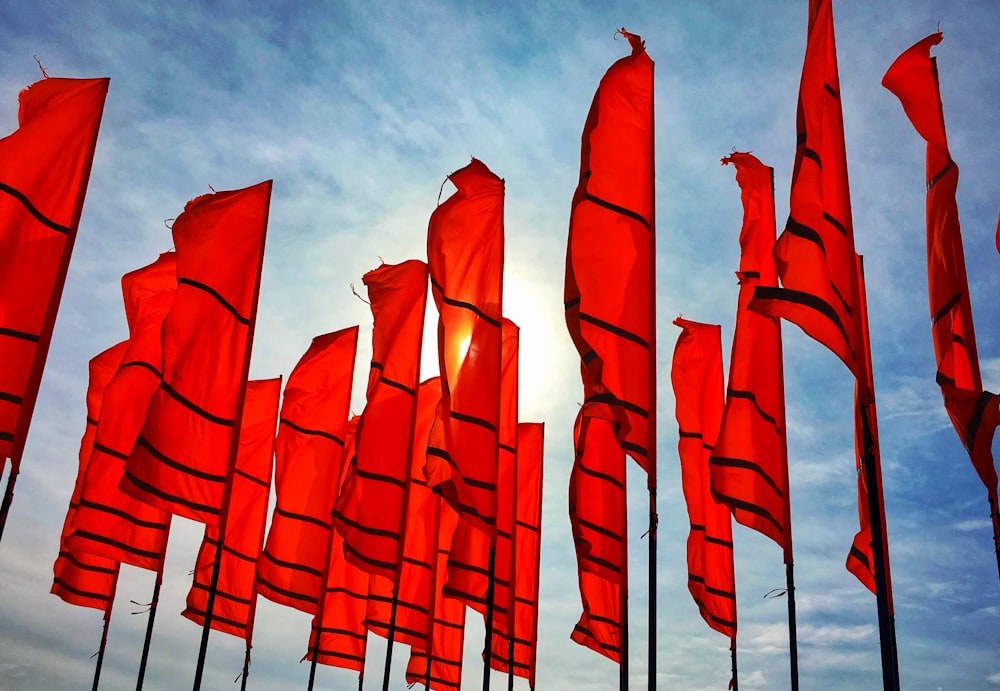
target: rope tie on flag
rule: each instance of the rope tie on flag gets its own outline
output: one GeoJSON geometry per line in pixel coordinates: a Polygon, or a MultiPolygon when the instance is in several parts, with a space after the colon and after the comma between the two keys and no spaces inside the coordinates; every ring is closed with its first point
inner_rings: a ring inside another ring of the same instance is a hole
{"type": "Polygon", "coordinates": [[[41,63],[37,55],[34,55],[33,57],[40,69],[44,78],[49,78],[49,76],[43,65],[41,63]]]}
{"type": "Polygon", "coordinates": [[[783,597],[788,594],[788,588],[774,588],[769,591],[764,595],[762,599],[773,599],[783,597]]]}
{"type": "MultiPolygon", "coordinates": [[[[356,298],[368,305],[372,305],[369,301],[364,298],[357,292],[353,283],[349,283],[352,292],[356,298]]],[[[381,261],[381,256],[380,259],[381,261]]]]}
{"type": "Polygon", "coordinates": [[[129,602],[137,606],[145,608],[140,610],[131,612],[131,615],[145,614],[151,611],[155,602],[155,601],[148,603],[141,603],[134,600],[130,600],[129,602]]]}

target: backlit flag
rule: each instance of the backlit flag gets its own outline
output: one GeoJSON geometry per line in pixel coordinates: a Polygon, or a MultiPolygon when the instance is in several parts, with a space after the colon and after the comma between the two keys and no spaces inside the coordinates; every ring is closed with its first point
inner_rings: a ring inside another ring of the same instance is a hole
{"type": "Polygon", "coordinates": [[[91,79],[46,78],[27,87],[19,95],[18,130],[0,140],[0,473],[8,458],[12,459],[13,471],[17,473],[54,325],[87,188],[109,81],[105,78],[91,79]]]}
{"type": "Polygon", "coordinates": [[[357,452],[352,467],[336,504],[333,524],[343,536],[346,557],[367,572],[394,579],[398,566],[403,512],[409,477],[409,462],[413,445],[413,431],[427,291],[427,267],[422,261],[411,260],[398,265],[383,265],[365,275],[374,320],[372,360],[365,408],[358,423],[357,452]]]}
{"type": "Polygon", "coordinates": [[[579,353],[586,394],[586,414],[615,421],[621,445],[649,474],[649,486],[655,486],[654,449],[649,449],[652,368],[654,364],[652,331],[654,202],[653,131],[653,64],[640,37],[622,31],[631,44],[632,54],[613,63],[599,84],[583,130],[580,178],[571,209],[564,292],[567,328],[579,353]]]}
{"type": "MultiPolygon", "coordinates": [[[[304,659],[312,660],[314,656],[319,664],[334,666],[363,672],[366,651],[367,633],[365,623],[370,575],[345,559],[343,537],[335,530],[330,530],[330,544],[324,553],[327,561],[323,577],[323,599],[312,622],[308,651],[304,659]]],[[[355,452],[357,417],[353,417],[348,423],[345,438],[346,455],[352,456],[355,452]]],[[[336,490],[340,489],[346,470],[345,466],[344,473],[336,478],[336,490]]]]}
{"type": "Polygon", "coordinates": [[[78,551],[67,545],[66,540],[70,532],[73,516],[78,507],[87,466],[90,461],[97,423],[102,411],[102,399],[105,389],[115,372],[128,345],[126,340],[93,357],[89,364],[89,383],[86,397],[87,413],[87,424],[81,441],[77,479],[67,512],[61,536],[59,553],[53,567],[54,577],[51,592],[70,604],[98,609],[107,612],[112,607],[120,562],[108,558],[78,551]]]}
{"type": "MultiPolygon", "coordinates": [[[[519,327],[510,320],[503,318],[503,328],[499,441],[497,534],[495,544],[494,575],[494,603],[493,624],[497,630],[506,633],[509,590],[511,579],[511,543],[514,516],[518,398],[519,327]]],[[[446,596],[459,599],[485,617],[487,612],[487,598],[490,578],[489,563],[491,539],[484,533],[463,520],[456,528],[449,552],[447,581],[443,590],[446,596]]]]}
{"type": "MultiPolygon", "coordinates": [[[[254,580],[257,561],[263,541],[272,473],[281,378],[248,381],[239,440],[239,447],[230,500],[224,518],[224,533],[217,591],[211,618],[211,628],[245,639],[249,642],[252,638],[255,603],[254,580]]],[[[206,525],[204,537],[195,566],[193,583],[187,597],[187,605],[182,614],[198,624],[204,623],[220,531],[218,527],[206,525]]]]}
{"type": "MultiPolygon", "coordinates": [[[[403,557],[400,569],[394,639],[411,646],[427,648],[429,620],[436,585],[435,568],[438,547],[437,534],[441,498],[430,489],[423,475],[426,453],[426,442],[441,396],[440,378],[434,377],[421,383],[417,394],[417,414],[414,437],[417,442],[414,446],[410,467],[410,485],[403,544],[403,557]]],[[[391,580],[377,575],[371,575],[366,621],[368,629],[387,638],[392,614],[393,584],[391,580]]]]}
{"type": "Polygon", "coordinates": [[[93,453],[89,463],[78,509],[73,518],[73,531],[67,543],[75,549],[90,552],[153,571],[161,571],[168,538],[171,514],[119,491],[125,463],[142,428],[151,398],[159,385],[163,358],[160,334],[163,321],[171,306],[177,283],[175,254],[163,253],[154,263],[123,275],[122,286],[130,337],[122,362],[104,393],[101,418],[98,422],[93,453]]]}
{"type": "MultiPolygon", "coordinates": [[[[544,423],[519,423],[518,427],[516,508],[517,514],[513,540],[514,557],[512,564],[516,573],[509,612],[510,635],[513,639],[513,655],[514,675],[528,678],[530,688],[535,688],[535,666],[537,650],[537,630],[541,531],[541,514],[544,432],[544,423]]],[[[508,672],[511,652],[509,648],[510,639],[495,630],[492,639],[491,666],[503,672],[508,672]]]]}
{"type": "Polygon", "coordinates": [[[776,243],[774,255],[782,287],[758,286],[749,307],[767,316],[787,318],[839,357],[857,378],[861,381],[862,338],[859,318],[853,225],[851,211],[831,0],[810,0],[807,43],[797,107],[797,143],[790,195],[790,212],[785,229],[776,243]]]}
{"type": "Polygon", "coordinates": [[[442,397],[439,415],[441,441],[432,441],[425,469],[426,480],[452,505],[462,518],[489,535],[495,534],[497,506],[496,496],[501,355],[501,307],[504,248],[504,182],[477,159],[448,177],[458,190],[434,210],[429,221],[427,245],[428,263],[434,301],[439,313],[438,330],[439,363],[442,383],[442,397]]]}
{"type": "Polygon", "coordinates": [[[773,189],[773,170],[748,153],[736,152],[721,161],[736,166],[736,179],[741,189],[743,220],[740,236],[741,257],[738,275],[740,287],[725,406],[718,438],[709,462],[712,492],[717,500],[729,506],[737,521],[768,536],[785,550],[786,563],[791,561],[791,537],[787,491],[787,466],[780,320],[766,317],[747,308],[758,286],[777,287],[777,276],[772,253],[775,241],[775,223],[773,189]]]}
{"type": "Polygon", "coordinates": [[[569,510],[578,563],[578,573],[583,612],[571,635],[571,639],[617,662],[621,663],[623,621],[622,600],[627,583],[625,540],[625,454],[619,444],[615,429],[618,423],[600,417],[587,415],[588,404],[584,404],[577,416],[574,432],[576,456],[569,487],[569,510]]]}
{"type": "Polygon", "coordinates": [[[249,188],[204,195],[189,201],[172,228],[177,264],[178,288],[162,329],[163,357],[162,383],[153,395],[143,429],[125,466],[121,489],[129,495],[165,510],[217,527],[225,486],[232,469],[233,440],[247,380],[262,265],[272,181],[265,181],[249,188]]]}
{"type": "Polygon", "coordinates": [[[943,35],[939,32],[923,39],[900,55],[885,74],[881,83],[899,98],[906,114],[917,131],[926,141],[926,224],[929,292],[933,342],[937,363],[937,381],[944,396],[946,408],[979,476],[987,489],[995,513],[996,509],[998,480],[991,449],[993,433],[1000,418],[996,396],[983,390],[973,324],[972,312],[956,198],[959,170],[948,149],[935,57],[930,56],[931,47],[941,42],[943,35]]]}
{"type": "Polygon", "coordinates": [[[456,525],[460,523],[459,516],[444,502],[440,500],[437,529],[433,534],[436,538],[435,586],[431,609],[433,616],[430,620],[427,638],[430,642],[430,648],[413,645],[405,674],[407,684],[425,683],[428,689],[435,690],[461,689],[461,679],[464,643],[466,607],[461,601],[441,595],[447,569],[448,553],[456,525]]]}
{"type": "Polygon", "coordinates": [[[315,337],[290,375],[284,392],[276,446],[276,502],[265,547],[258,563],[257,590],[260,595],[278,603],[315,615],[330,541],[331,516],[346,462],[345,447],[358,334],[358,326],[315,337]]]}
{"type": "Polygon", "coordinates": [[[690,529],[687,544],[688,588],[703,618],[710,627],[729,637],[735,647],[737,623],[731,516],[728,507],[712,498],[709,480],[709,458],[715,446],[724,406],[721,327],[677,318],[673,323],[682,329],[674,352],[671,375],[676,404],[676,416],[679,427],[678,453],[680,457],[683,491],[690,521],[690,529]]]}

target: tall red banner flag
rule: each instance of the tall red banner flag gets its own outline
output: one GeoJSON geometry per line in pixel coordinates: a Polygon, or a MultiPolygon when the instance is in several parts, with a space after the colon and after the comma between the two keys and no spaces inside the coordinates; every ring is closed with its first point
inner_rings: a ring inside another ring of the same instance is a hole
{"type": "Polygon", "coordinates": [[[427,289],[427,267],[422,261],[411,260],[398,265],[383,265],[365,275],[374,321],[373,350],[366,405],[358,423],[357,452],[352,467],[335,507],[334,526],[343,535],[346,557],[365,571],[394,580],[399,564],[404,505],[409,479],[409,463],[414,441],[413,434],[427,289]]]}
{"type": "MultiPolygon", "coordinates": [[[[245,407],[242,416],[238,452],[231,497],[224,520],[224,538],[219,569],[218,588],[211,615],[211,628],[251,641],[256,600],[254,581],[257,561],[263,541],[272,473],[281,378],[248,381],[245,407]]],[[[187,607],[181,614],[199,624],[204,624],[220,530],[217,526],[207,526],[195,566],[193,583],[187,597],[187,607]]]]}
{"type": "Polygon", "coordinates": [[[621,445],[648,473],[655,487],[655,451],[649,444],[653,334],[652,330],[654,202],[653,193],[653,65],[639,37],[626,33],[632,47],[632,54],[613,63],[599,84],[583,131],[580,178],[571,209],[564,292],[567,328],[580,354],[588,414],[615,421],[621,445]]]}
{"type": "Polygon", "coordinates": [[[153,395],[141,434],[125,466],[121,487],[126,493],[159,508],[214,526],[219,524],[225,486],[233,467],[232,444],[243,405],[264,252],[264,245],[272,183],[268,181],[244,189],[204,195],[189,201],[171,229],[177,256],[178,288],[162,327],[163,359],[162,383],[153,395]]]}
{"type": "Polygon", "coordinates": [[[495,628],[492,638],[493,653],[491,659],[492,667],[507,673],[512,657],[514,675],[527,678],[530,688],[535,688],[535,667],[537,651],[537,631],[541,529],[541,514],[544,423],[519,423],[517,444],[516,515],[512,537],[513,557],[511,561],[516,577],[512,577],[508,613],[508,634],[504,635],[495,628]]]}
{"type": "Polygon", "coordinates": [[[778,239],[774,253],[782,288],[759,286],[749,307],[765,315],[788,319],[839,357],[857,378],[861,381],[862,337],[859,318],[853,225],[851,211],[835,40],[831,0],[810,0],[807,42],[797,109],[797,142],[790,197],[790,212],[784,231],[778,239]]]}
{"type": "Polygon", "coordinates": [[[674,353],[671,376],[676,402],[676,415],[679,427],[679,450],[683,490],[690,521],[690,529],[687,544],[688,588],[703,618],[710,627],[729,637],[735,647],[737,623],[731,516],[728,507],[712,498],[709,480],[709,458],[715,446],[724,408],[721,327],[677,318],[673,323],[682,328],[674,353]]]}
{"type": "Polygon", "coordinates": [[[316,337],[289,376],[284,392],[276,444],[276,502],[266,543],[257,566],[257,592],[275,602],[312,614],[316,614],[331,532],[331,513],[338,494],[345,463],[345,446],[358,333],[358,326],[316,337]]]}
{"type": "Polygon", "coordinates": [[[153,263],[122,276],[122,286],[130,338],[121,364],[105,391],[93,449],[78,508],[73,518],[73,531],[67,542],[76,549],[97,554],[149,570],[161,572],[170,526],[170,513],[129,496],[119,490],[125,463],[141,430],[151,398],[159,385],[163,358],[160,334],[163,321],[170,308],[177,285],[175,254],[165,252],[153,263]]]}
{"type": "Polygon", "coordinates": [[[77,550],[67,544],[73,517],[78,508],[85,475],[91,457],[97,424],[102,412],[102,399],[108,383],[114,374],[129,344],[126,340],[93,357],[89,364],[89,382],[86,399],[87,413],[87,425],[80,445],[78,474],[61,535],[59,553],[53,567],[54,579],[51,592],[70,604],[98,609],[109,613],[113,602],[119,567],[119,561],[77,550]]]}
{"type": "MultiPolygon", "coordinates": [[[[428,642],[429,618],[432,612],[435,585],[439,591],[442,585],[435,582],[435,574],[438,546],[438,518],[441,500],[426,483],[423,472],[426,456],[426,442],[441,396],[440,379],[435,377],[420,383],[417,398],[417,415],[414,434],[415,444],[410,465],[410,485],[405,528],[403,539],[403,557],[400,568],[395,627],[395,639],[405,644],[427,650],[428,642]]],[[[392,614],[393,581],[373,574],[370,583],[366,622],[368,629],[387,638],[392,614]]]]}
{"type": "Polygon", "coordinates": [[[0,140],[0,473],[8,457],[12,459],[13,472],[17,472],[51,338],[87,188],[109,81],[105,78],[91,79],[46,78],[24,89],[19,96],[18,130],[0,140]]]}
{"type": "Polygon", "coordinates": [[[429,221],[427,241],[428,265],[435,304],[439,312],[438,342],[442,392],[439,440],[432,436],[425,470],[426,479],[464,519],[489,535],[495,534],[497,507],[496,497],[501,355],[501,313],[504,235],[504,182],[475,158],[467,166],[449,175],[457,191],[434,210],[429,221]]]}
{"type": "MultiPolygon", "coordinates": [[[[933,342],[937,363],[937,381],[941,388],[947,410],[980,478],[986,487],[996,522],[998,481],[992,453],[992,437],[1000,419],[996,396],[983,390],[973,324],[972,312],[956,198],[959,170],[948,149],[935,57],[930,56],[931,47],[941,42],[943,36],[939,31],[921,40],[898,57],[883,77],[882,84],[899,98],[911,123],[926,143],[926,221],[928,277],[933,342]]],[[[995,533],[1000,534],[995,521],[995,533]]]]}
{"type": "Polygon", "coordinates": [[[738,276],[740,287],[730,363],[729,380],[721,428],[709,462],[712,493],[717,500],[729,506],[737,521],[769,537],[784,549],[785,563],[790,563],[792,546],[789,508],[780,320],[766,317],[747,308],[758,286],[777,287],[777,275],[772,253],[775,241],[775,217],[773,191],[773,170],[748,153],[737,152],[722,160],[723,164],[732,163],[736,168],[736,179],[741,189],[743,220],[740,236],[741,257],[738,276]]]}

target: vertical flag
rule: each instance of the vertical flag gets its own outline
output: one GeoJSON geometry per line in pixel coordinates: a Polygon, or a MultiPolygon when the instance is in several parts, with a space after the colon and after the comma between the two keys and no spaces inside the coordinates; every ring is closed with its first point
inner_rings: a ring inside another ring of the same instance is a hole
{"type": "MultiPolygon", "coordinates": [[[[909,120],[926,143],[926,225],[929,293],[933,343],[937,362],[937,379],[951,420],[970,456],[977,473],[987,489],[993,513],[997,512],[998,479],[992,455],[992,437],[1000,419],[996,396],[983,390],[973,324],[972,312],[956,198],[959,170],[949,153],[939,88],[936,58],[929,56],[931,48],[944,38],[939,31],[923,39],[900,55],[886,72],[881,83],[899,98],[909,120]]],[[[1000,530],[994,522],[996,532],[1000,541],[1000,530]]]]}
{"type": "Polygon", "coordinates": [[[773,251],[782,287],[759,286],[749,307],[765,315],[788,319],[839,357],[857,378],[861,379],[862,338],[859,318],[853,225],[851,211],[831,0],[810,0],[807,44],[800,86],[797,113],[797,143],[790,198],[790,215],[773,251]]]}
{"type": "Polygon", "coordinates": [[[190,201],[171,228],[177,257],[178,288],[162,328],[163,356],[162,383],[153,395],[143,429],[125,466],[121,489],[128,494],[165,510],[215,526],[219,524],[225,487],[233,466],[232,443],[243,404],[260,283],[272,181],[266,181],[246,189],[204,195],[190,201]]]}
{"type": "Polygon", "coordinates": [[[82,491],[80,505],[73,518],[73,531],[67,543],[79,550],[101,555],[153,571],[161,571],[169,533],[170,513],[127,495],[119,490],[125,463],[141,430],[151,398],[159,385],[163,358],[160,334],[163,320],[170,308],[177,285],[175,254],[163,253],[154,263],[123,275],[122,285],[130,337],[122,362],[105,391],[92,454],[82,491]]]}
{"type": "MultiPolygon", "coordinates": [[[[254,576],[263,541],[273,464],[275,431],[277,424],[281,378],[248,381],[246,399],[241,421],[239,445],[231,498],[225,515],[221,517],[223,540],[217,592],[211,615],[211,628],[251,641],[255,607],[254,576]]],[[[221,528],[207,525],[195,566],[193,583],[187,597],[187,607],[181,614],[196,623],[204,624],[215,557],[221,528]]]]}
{"type": "Polygon", "coordinates": [[[537,630],[541,529],[541,514],[544,423],[518,423],[517,451],[516,521],[514,525],[512,571],[516,573],[512,586],[508,615],[509,635],[505,636],[495,630],[492,638],[493,652],[491,660],[496,669],[507,673],[511,654],[508,645],[513,640],[513,656],[514,674],[529,679],[529,688],[535,688],[535,665],[537,649],[537,630]]]}
{"type": "MultiPolygon", "coordinates": [[[[323,576],[323,587],[316,615],[313,619],[308,650],[305,659],[319,663],[363,672],[366,652],[367,632],[365,621],[367,606],[369,574],[345,559],[343,537],[335,530],[329,530],[330,542],[324,554],[326,560],[323,576]]],[[[354,417],[348,422],[345,438],[345,456],[353,456],[356,448],[356,431],[358,418],[354,417]]],[[[341,474],[336,477],[335,494],[339,493],[346,471],[346,464],[341,474]]]]}
{"type": "Polygon", "coordinates": [[[358,333],[358,327],[354,326],[316,337],[289,376],[284,392],[276,446],[276,502],[266,543],[257,566],[257,592],[275,602],[312,614],[316,614],[331,531],[331,512],[339,490],[345,463],[345,446],[358,333]]]}
{"type": "Polygon", "coordinates": [[[567,327],[580,356],[585,388],[589,388],[587,414],[615,421],[622,447],[655,479],[655,466],[648,440],[652,400],[651,367],[653,276],[653,65],[639,37],[626,33],[632,47],[632,54],[615,62],[601,80],[583,130],[580,179],[572,204],[566,265],[565,306],[567,327]]]}
{"type": "Polygon", "coordinates": [[[4,468],[6,458],[12,458],[13,473],[17,473],[58,309],[87,188],[109,81],[105,78],[91,79],[46,78],[24,89],[19,96],[18,130],[0,140],[0,473],[4,468]]]}
{"type": "Polygon", "coordinates": [[[429,221],[427,245],[428,264],[434,300],[439,313],[438,341],[442,391],[439,434],[433,435],[424,472],[430,485],[436,488],[462,518],[489,535],[495,534],[497,506],[496,496],[501,354],[501,311],[504,233],[503,223],[504,183],[480,161],[473,158],[470,164],[449,176],[457,191],[434,210],[429,221]]]}
{"type": "Polygon", "coordinates": [[[128,344],[126,340],[108,349],[91,359],[89,366],[89,383],[86,397],[87,417],[85,432],[81,440],[78,474],[61,535],[59,553],[53,567],[54,579],[51,592],[70,604],[98,609],[107,612],[113,603],[115,587],[119,570],[119,561],[79,551],[68,545],[66,541],[70,533],[73,516],[78,507],[87,467],[90,461],[96,429],[102,410],[102,400],[105,390],[124,354],[128,344]]]}
{"type": "Polygon", "coordinates": [[[358,424],[356,457],[350,460],[352,468],[335,506],[334,525],[343,536],[346,557],[361,569],[394,580],[397,571],[413,436],[427,290],[427,267],[422,261],[411,260],[398,265],[384,265],[366,274],[363,279],[368,288],[373,316],[373,350],[366,405],[358,424]]]}
{"type": "MultiPolygon", "coordinates": [[[[428,629],[434,594],[435,582],[434,577],[438,546],[438,516],[440,499],[427,484],[423,474],[426,454],[426,442],[441,396],[440,378],[435,377],[420,383],[417,396],[417,413],[414,436],[416,441],[410,463],[410,486],[405,529],[403,537],[403,557],[400,568],[395,629],[395,638],[402,643],[426,649],[428,644],[428,629]]],[[[375,574],[371,578],[366,622],[368,629],[384,637],[388,636],[392,611],[393,581],[375,574]]]]}
{"type": "Polygon", "coordinates": [[[787,470],[780,320],[766,317],[747,308],[757,286],[777,287],[777,276],[772,252],[775,240],[773,170],[748,153],[737,152],[722,160],[735,166],[743,204],[743,222],[740,234],[741,260],[737,275],[740,287],[730,363],[729,382],[719,436],[709,462],[712,492],[717,500],[729,506],[737,521],[769,537],[784,549],[786,563],[791,562],[791,533],[787,491],[787,470]]]}
{"type": "Polygon", "coordinates": [[[728,507],[713,498],[709,482],[709,458],[715,446],[724,408],[721,327],[677,318],[673,323],[682,328],[674,353],[671,376],[676,402],[676,415],[679,427],[679,450],[683,491],[690,520],[690,529],[687,543],[688,587],[703,618],[710,627],[729,637],[735,647],[737,622],[731,517],[728,507]]]}

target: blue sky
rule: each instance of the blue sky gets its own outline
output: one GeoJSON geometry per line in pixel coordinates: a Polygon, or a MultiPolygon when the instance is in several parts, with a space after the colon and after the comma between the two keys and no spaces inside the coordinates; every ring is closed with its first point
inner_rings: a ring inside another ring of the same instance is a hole
{"type": "MultiPolygon", "coordinates": [[[[729,679],[728,641],[703,624],[687,591],[684,552],[688,524],[681,495],[669,370],[678,316],[722,325],[727,357],[737,296],[738,239],[742,210],[732,168],[718,165],[731,150],[750,150],[774,169],[779,230],[787,211],[796,97],[805,43],[807,1],[667,3],[537,3],[510,9],[495,3],[284,3],[280,10],[249,10],[245,3],[162,4],[41,2],[0,4],[0,134],[16,128],[17,92],[40,76],[33,54],[53,76],[112,77],[87,200],[11,514],[0,549],[0,687],[23,689],[81,688],[90,683],[101,624],[99,613],[65,604],[47,592],[83,430],[87,360],[127,335],[118,279],[172,246],[165,222],[207,188],[232,189],[275,179],[251,376],[287,375],[314,335],[356,324],[362,325],[353,410],[362,411],[370,348],[371,314],[348,287],[378,263],[425,257],[426,224],[445,176],[475,156],[506,180],[506,313],[521,326],[521,419],[547,423],[538,689],[616,689],[616,667],[568,640],[580,608],[567,508],[572,420],[582,397],[578,365],[562,316],[563,263],[570,201],[578,178],[580,132],[597,83],[609,65],[629,50],[612,36],[619,25],[643,36],[656,67],[659,428],[658,687],[720,690],[729,679]]],[[[961,169],[958,197],[985,386],[1000,391],[1000,281],[995,244],[1000,96],[995,43],[1000,12],[990,0],[841,2],[834,6],[857,249],[865,256],[902,686],[907,689],[1000,689],[1000,595],[984,490],[946,417],[936,385],[928,316],[924,232],[924,145],[879,79],[897,54],[940,26],[946,39],[936,49],[951,152],[961,169]]],[[[857,527],[852,431],[852,380],[843,364],[792,326],[786,326],[784,348],[802,688],[876,688],[881,680],[875,600],[842,566],[857,527]]],[[[788,683],[785,602],[762,597],[785,583],[779,548],[739,525],[735,529],[741,683],[744,689],[784,688],[788,683]]],[[[200,629],[181,616],[202,527],[177,519],[172,536],[146,688],[184,688],[193,678],[200,629]]],[[[304,688],[308,617],[259,602],[250,688],[304,688]]],[[[153,576],[124,566],[103,674],[107,689],[134,685],[145,620],[128,600],[148,601],[153,576]]],[[[635,468],[630,474],[632,687],[646,688],[645,482],[635,468]]],[[[211,637],[205,687],[229,689],[242,664],[242,641],[217,633],[211,637]]],[[[468,618],[465,684],[480,687],[482,623],[468,618]]],[[[317,683],[324,688],[354,688],[355,674],[321,667],[317,683]]],[[[372,637],[367,689],[380,680],[384,643],[372,637]]],[[[397,647],[392,688],[401,689],[406,655],[397,647]]]]}

